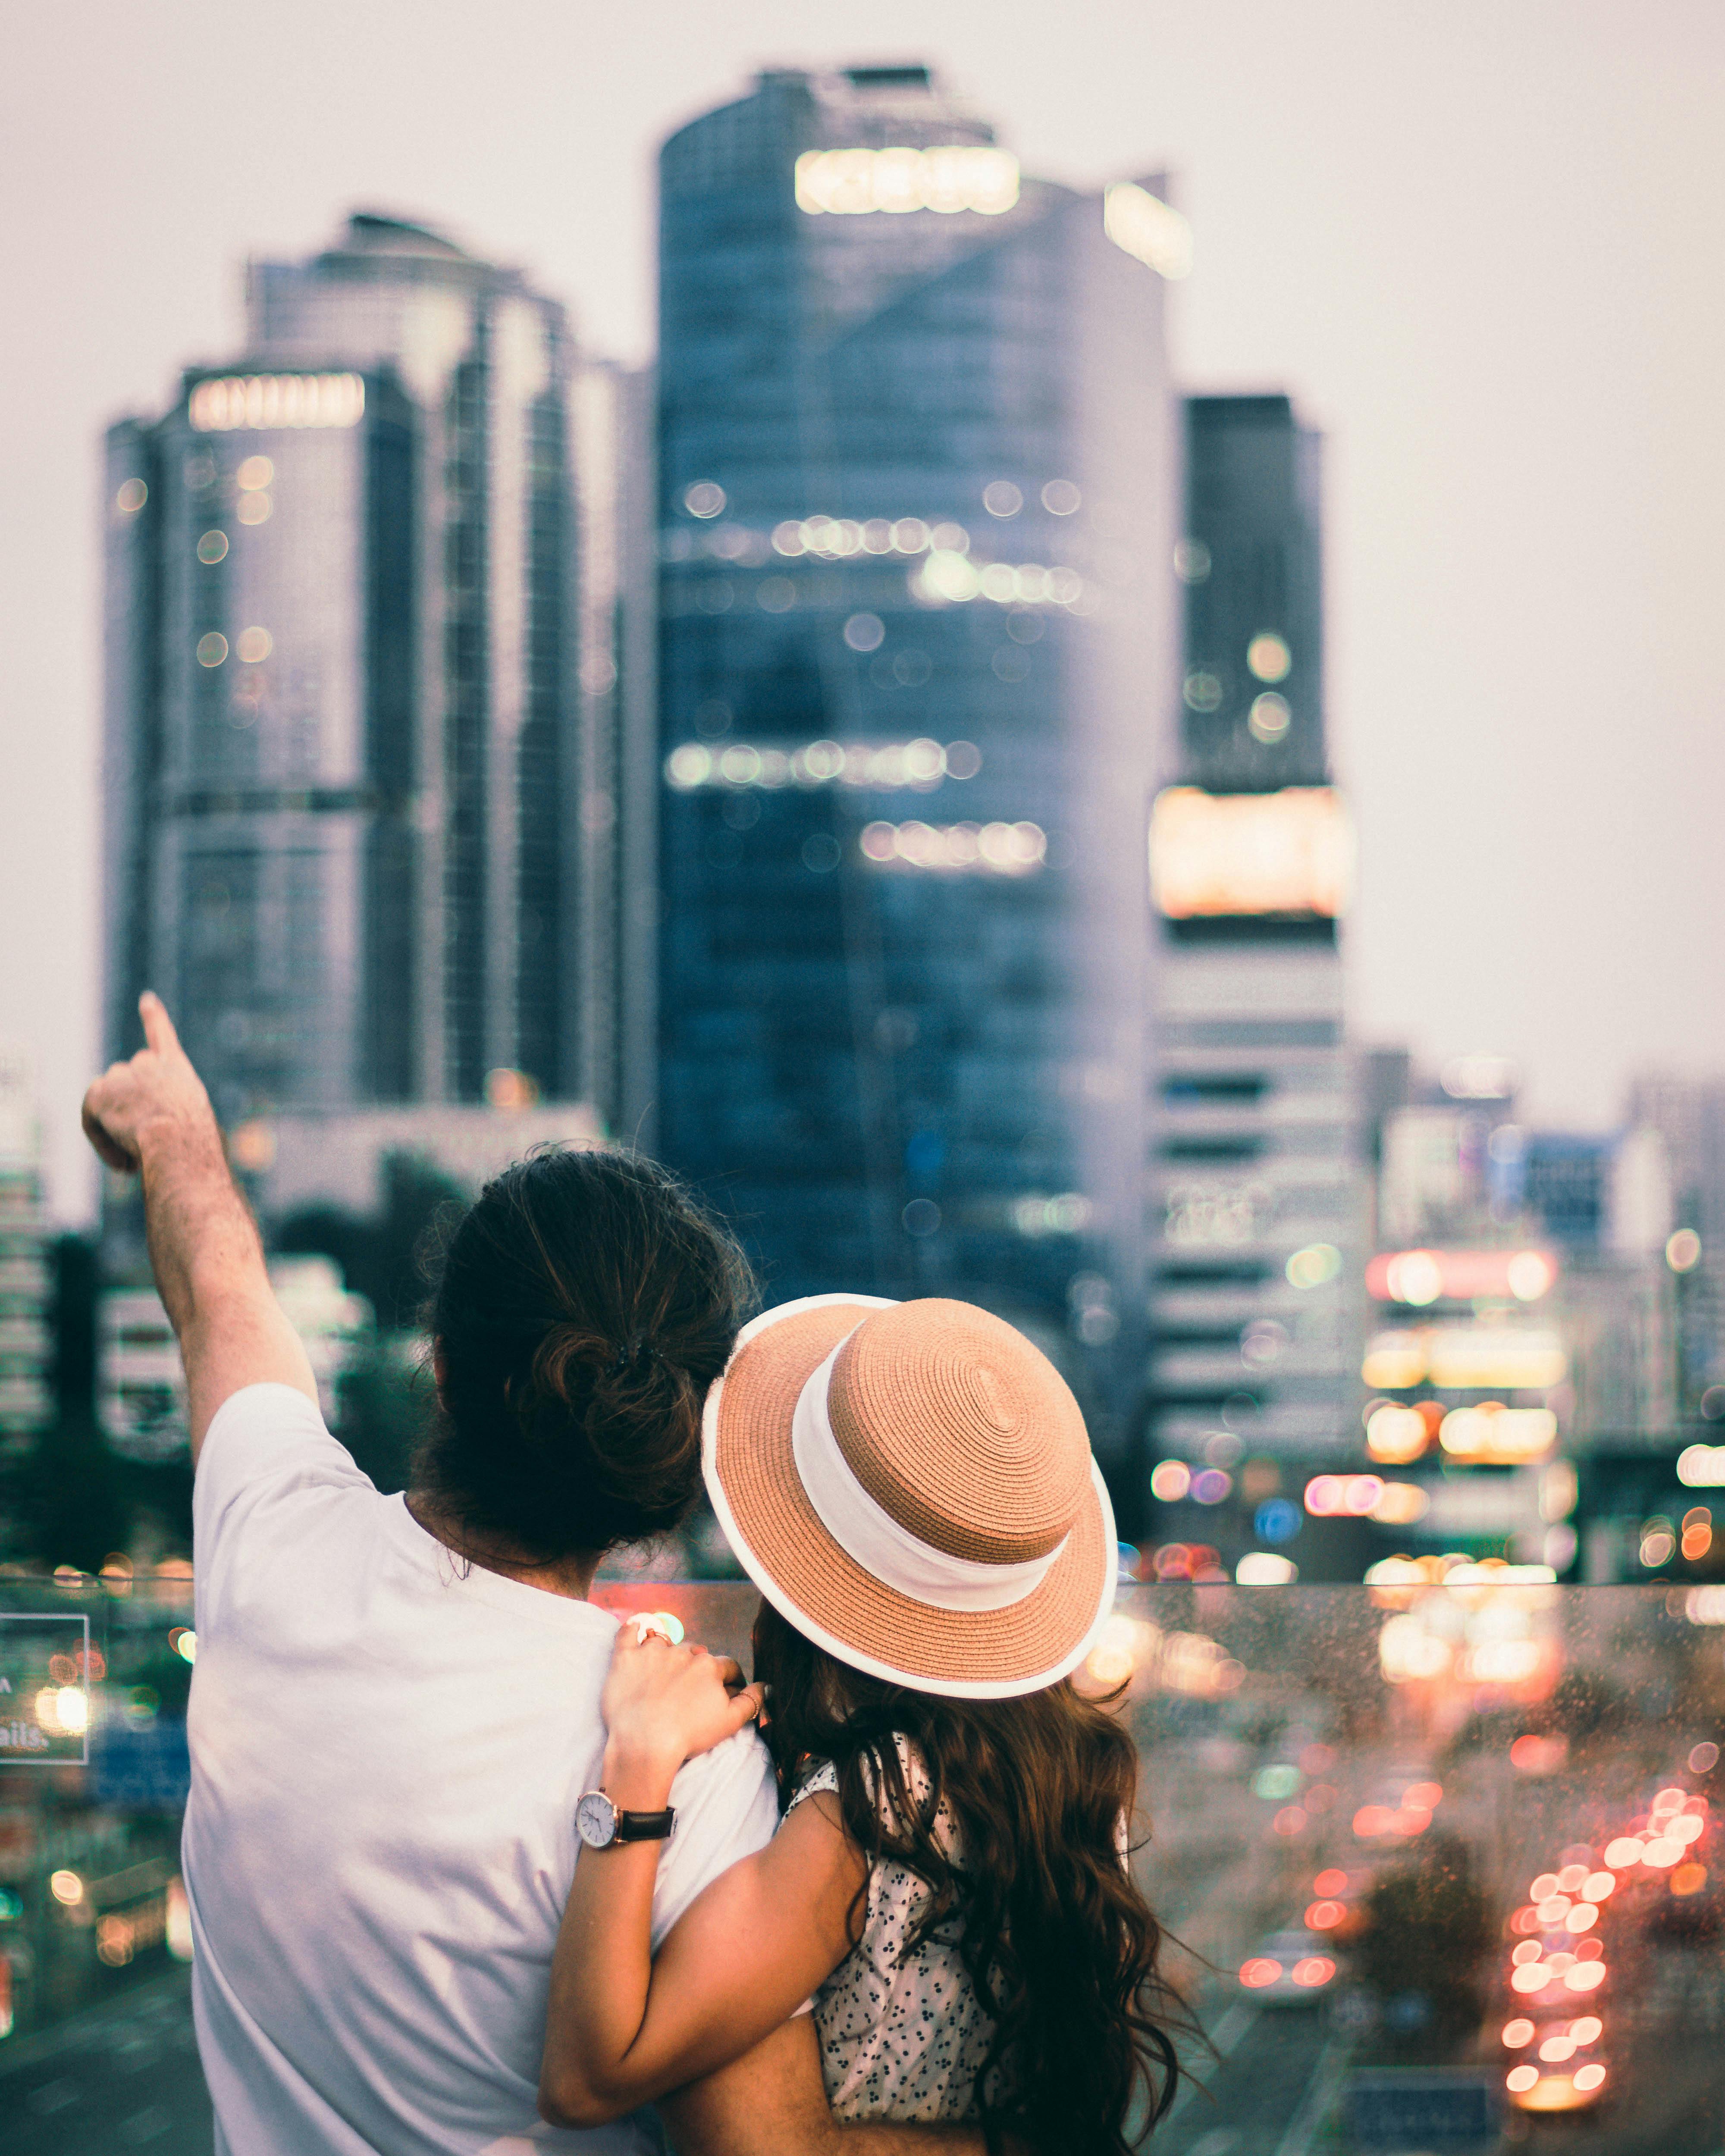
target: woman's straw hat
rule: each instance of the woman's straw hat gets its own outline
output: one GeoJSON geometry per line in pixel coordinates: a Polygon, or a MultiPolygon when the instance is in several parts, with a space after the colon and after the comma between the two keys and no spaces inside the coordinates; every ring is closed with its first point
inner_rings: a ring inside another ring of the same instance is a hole
{"type": "Polygon", "coordinates": [[[824,1296],[783,1304],[747,1324],[705,1411],[704,1467],[711,1501],[737,1556],[764,1596],[798,1629],[849,1666],[919,1691],[959,1697],[1001,1697],[1036,1691],[1068,1674],[1086,1654],[1112,1604],[1117,1553],[1112,1513],[1076,1399],[1050,1362],[1011,1325],[972,1305],[937,1298],[896,1304],[864,1296],[824,1296]]]}

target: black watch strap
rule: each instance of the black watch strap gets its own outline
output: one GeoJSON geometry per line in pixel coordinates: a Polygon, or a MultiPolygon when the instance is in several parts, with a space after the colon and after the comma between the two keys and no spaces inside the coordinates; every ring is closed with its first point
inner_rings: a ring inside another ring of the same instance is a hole
{"type": "Polygon", "coordinates": [[[615,1815],[615,1843],[626,1843],[669,1839],[672,1834],[676,1816],[674,1806],[655,1811],[618,1810],[615,1815]]]}

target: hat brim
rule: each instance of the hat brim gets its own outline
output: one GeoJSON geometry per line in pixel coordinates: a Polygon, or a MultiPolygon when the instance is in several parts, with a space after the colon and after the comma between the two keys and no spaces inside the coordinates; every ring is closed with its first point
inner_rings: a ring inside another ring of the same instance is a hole
{"type": "Polygon", "coordinates": [[[1092,1460],[1090,1485],[1065,1546],[1046,1576],[1021,1602],[991,1611],[952,1611],[914,1599],[875,1578],[836,1541],[814,1508],[797,1473],[792,1450],[793,1415],[803,1384],[834,1347],[873,1311],[891,1306],[881,1297],[836,1295],[805,1298],[767,1311],[743,1328],[726,1370],[709,1392],[703,1418],[703,1471],[714,1511],[738,1561],[765,1598],[797,1629],[848,1666],[908,1688],[954,1697],[1004,1698],[1041,1690],[1070,1674],[1086,1656],[1112,1608],[1118,1568],[1115,1523],[1106,1486],[1092,1460]]]}

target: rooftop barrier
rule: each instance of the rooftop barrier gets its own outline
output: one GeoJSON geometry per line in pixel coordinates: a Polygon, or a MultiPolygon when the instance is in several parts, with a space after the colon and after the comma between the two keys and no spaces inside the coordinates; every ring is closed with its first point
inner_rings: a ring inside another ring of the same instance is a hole
{"type": "MultiPolygon", "coordinates": [[[[1717,1822],[1725,1703],[1725,1589],[1563,1588],[1536,1579],[1414,1568],[1370,1588],[1177,1583],[1125,1588],[1081,1681],[1118,1698],[1143,1763],[1132,1864],[1174,1943],[1169,1953],[1209,2041],[1152,2145],[1165,2156],[1297,2156],[1324,2152],[1536,2148],[1711,2156],[1725,2139],[1725,2092],[1716,2064],[1725,2021],[1725,1846],[1717,1822]]],[[[196,1656],[189,1576],[1,1582],[0,1861],[0,2092],[28,2082],[30,2102],[7,2104],[19,2151],[64,2148],[64,2119],[30,2108],[40,2090],[74,2085],[76,2060],[137,2002],[165,2071],[192,2075],[183,1966],[192,1952],[176,1853],[187,1774],[183,1712],[196,1656]]],[[[755,1595],[743,1585],[629,1581],[597,1590],[612,1608],[671,1608],[693,1635],[747,1663],[755,1595]]]]}

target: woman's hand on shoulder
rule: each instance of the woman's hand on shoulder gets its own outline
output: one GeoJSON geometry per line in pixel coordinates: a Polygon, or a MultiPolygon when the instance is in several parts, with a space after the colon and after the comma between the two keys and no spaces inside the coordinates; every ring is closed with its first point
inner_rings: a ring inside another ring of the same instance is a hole
{"type": "Polygon", "coordinates": [[[746,1726],[760,1712],[761,1688],[743,1686],[739,1665],[690,1641],[674,1645],[657,1632],[642,1633],[626,1621],[619,1630],[600,1705],[608,1731],[607,1760],[671,1774],[687,1758],[711,1748],[746,1726]]]}

